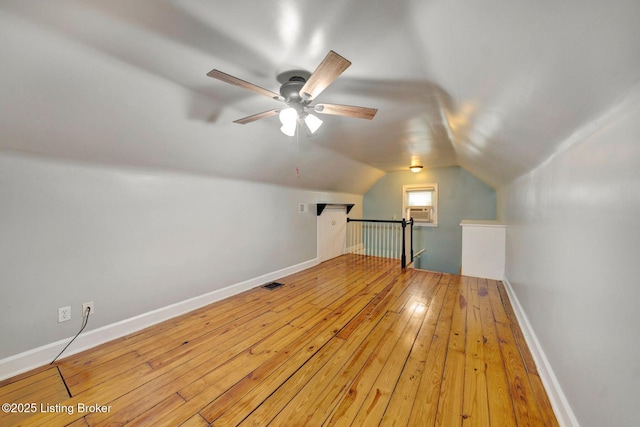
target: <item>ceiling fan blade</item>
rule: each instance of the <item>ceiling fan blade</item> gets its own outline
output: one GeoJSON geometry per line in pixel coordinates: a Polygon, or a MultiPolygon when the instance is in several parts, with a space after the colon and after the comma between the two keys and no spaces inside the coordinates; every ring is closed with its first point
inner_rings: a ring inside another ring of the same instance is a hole
{"type": "Polygon", "coordinates": [[[371,120],[376,114],[378,110],[374,108],[372,108],[334,104],[328,104],[317,104],[314,106],[314,110],[319,113],[323,114],[338,115],[371,120]]]}
{"type": "Polygon", "coordinates": [[[330,51],[307,80],[305,84],[301,89],[299,93],[302,98],[306,100],[313,99],[316,97],[338,77],[343,72],[351,65],[351,62],[341,56],[334,51],[330,51]]]}
{"type": "Polygon", "coordinates": [[[243,88],[250,90],[268,97],[273,99],[282,100],[281,95],[248,82],[215,69],[206,74],[210,77],[215,78],[224,82],[232,84],[237,86],[243,88]]]}
{"type": "Polygon", "coordinates": [[[270,117],[279,113],[281,109],[273,109],[263,112],[259,113],[239,119],[234,121],[234,123],[242,124],[246,124],[260,119],[270,117]]]}

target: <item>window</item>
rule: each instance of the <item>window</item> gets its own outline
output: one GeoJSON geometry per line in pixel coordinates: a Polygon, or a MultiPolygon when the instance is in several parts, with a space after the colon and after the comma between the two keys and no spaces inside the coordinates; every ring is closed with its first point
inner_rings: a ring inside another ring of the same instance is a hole
{"type": "Polygon", "coordinates": [[[438,191],[438,183],[428,183],[430,184],[403,185],[403,212],[406,219],[414,218],[414,225],[421,226],[437,226],[438,213],[437,209],[438,191]]]}

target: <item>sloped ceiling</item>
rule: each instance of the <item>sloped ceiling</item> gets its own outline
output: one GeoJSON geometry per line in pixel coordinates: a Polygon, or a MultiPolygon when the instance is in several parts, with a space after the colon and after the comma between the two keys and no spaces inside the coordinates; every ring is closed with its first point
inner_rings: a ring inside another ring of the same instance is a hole
{"type": "Polygon", "coordinates": [[[170,169],[317,189],[363,193],[387,171],[405,170],[412,163],[433,167],[460,165],[493,187],[505,184],[544,161],[575,133],[610,110],[640,79],[640,4],[637,0],[540,2],[436,0],[432,1],[342,0],[338,1],[260,0],[213,1],[199,0],[56,0],[46,1],[0,1],[0,149],[107,164],[170,169]],[[277,116],[242,126],[231,121],[282,105],[277,102],[205,76],[213,67],[277,92],[276,74],[293,68],[313,71],[329,50],[334,50],[354,63],[317,101],[373,107],[380,109],[373,121],[323,115],[324,125],[314,137],[289,138],[280,133],[277,116]]]}

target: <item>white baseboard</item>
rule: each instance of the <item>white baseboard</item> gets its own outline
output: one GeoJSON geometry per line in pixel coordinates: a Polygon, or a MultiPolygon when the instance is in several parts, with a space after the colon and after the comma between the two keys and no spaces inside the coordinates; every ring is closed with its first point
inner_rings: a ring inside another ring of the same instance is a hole
{"type": "MultiPolygon", "coordinates": [[[[273,280],[295,273],[314,266],[319,263],[317,258],[279,270],[192,298],[173,304],[81,334],[65,351],[63,358],[153,325],[261,285],[273,280]]],[[[0,360],[0,380],[5,379],[47,364],[62,350],[72,337],[64,339],[21,353],[0,360]]]]}
{"type": "Polygon", "coordinates": [[[563,427],[579,427],[578,421],[556,377],[537,337],[511,285],[505,275],[503,282],[526,341],[536,365],[539,375],[547,393],[559,424],[563,427]]]}

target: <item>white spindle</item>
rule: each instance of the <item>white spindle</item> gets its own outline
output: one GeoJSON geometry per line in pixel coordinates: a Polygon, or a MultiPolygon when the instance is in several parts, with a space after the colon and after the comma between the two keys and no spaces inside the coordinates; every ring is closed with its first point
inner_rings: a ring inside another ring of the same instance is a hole
{"type": "Polygon", "coordinates": [[[383,256],[386,258],[388,258],[387,244],[388,225],[386,224],[384,224],[383,229],[383,243],[382,241],[383,249],[383,256]]]}
{"type": "Polygon", "coordinates": [[[377,223],[372,223],[372,232],[373,230],[372,237],[373,237],[372,244],[372,254],[377,257],[377,223]]]}

